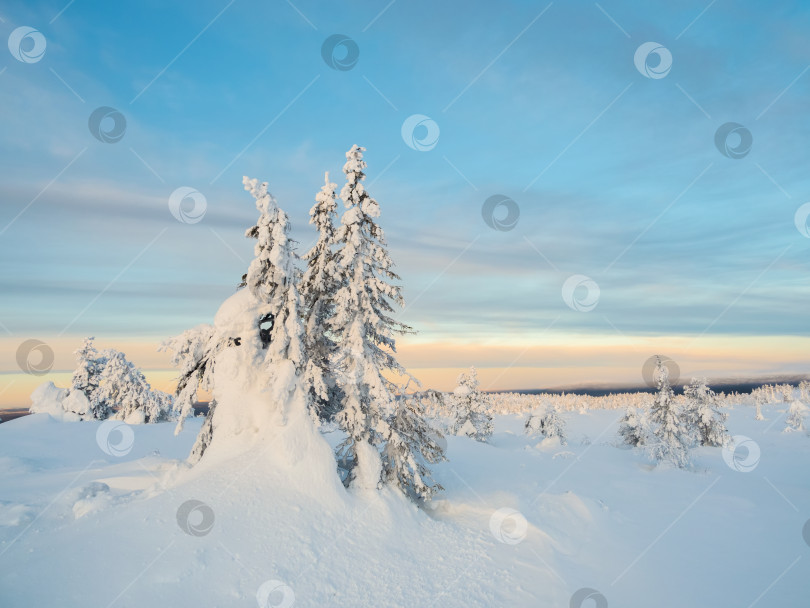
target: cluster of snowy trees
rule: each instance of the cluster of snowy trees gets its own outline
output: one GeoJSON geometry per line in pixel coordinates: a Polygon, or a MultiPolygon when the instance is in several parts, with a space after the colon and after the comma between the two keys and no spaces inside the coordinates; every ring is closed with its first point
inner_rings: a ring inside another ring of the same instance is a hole
{"type": "Polygon", "coordinates": [[[689,450],[696,446],[722,447],[730,439],[725,424],[727,414],[721,411],[717,396],[707,385],[705,378],[693,379],[684,389],[684,398],[680,402],[676,399],[668,378],[668,370],[659,357],[655,373],[657,389],[650,409],[628,408],[620,423],[619,433],[625,443],[634,447],[643,447],[657,462],[665,461],[682,468],[689,465],[689,450]]]}
{"type": "Polygon", "coordinates": [[[88,337],[76,352],[77,366],[72,376],[70,388],[59,390],[50,383],[33,394],[31,412],[44,411],[57,414],[61,410],[82,420],[104,420],[110,418],[119,419],[131,424],[152,423],[170,420],[174,415],[174,402],[171,395],[152,388],[140,370],[127,360],[123,353],[114,349],[106,349],[100,352],[93,345],[93,337],[88,337]]]}
{"type": "Polygon", "coordinates": [[[228,436],[245,436],[248,429],[265,425],[288,426],[305,424],[300,415],[304,410],[308,424],[329,421],[336,423],[345,437],[336,450],[337,468],[344,485],[364,489],[379,488],[389,483],[417,501],[429,499],[442,487],[431,479],[428,466],[445,458],[440,435],[426,424],[422,399],[404,394],[413,377],[396,360],[396,336],[413,331],[392,316],[404,302],[382,228],[377,223],[381,208],[365,189],[364,148],[355,145],[346,153],[345,182],[339,193],[327,174],[310,213],[310,223],[318,230],[318,238],[311,250],[299,257],[289,236],[289,219],[267,190],[267,184],[245,177],[242,183],[255,199],[259,217],[256,225],[247,230],[246,236],[255,239],[254,258],[240,283],[240,291],[223,304],[212,325],[202,325],[164,343],[180,373],[176,399],[181,413],[179,430],[200,389],[213,392],[211,408],[192,452],[192,462],[200,459],[228,436]],[[345,209],[337,224],[338,197],[345,209]]]}

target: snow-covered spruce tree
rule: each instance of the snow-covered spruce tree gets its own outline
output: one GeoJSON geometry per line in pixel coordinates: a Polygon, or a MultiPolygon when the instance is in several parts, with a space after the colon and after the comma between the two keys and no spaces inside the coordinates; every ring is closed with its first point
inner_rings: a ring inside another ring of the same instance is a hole
{"type": "Polygon", "coordinates": [[[184,416],[190,411],[198,389],[211,390],[211,408],[191,454],[190,461],[216,462],[220,458],[229,459],[261,445],[262,462],[271,466],[271,471],[285,472],[285,483],[307,486],[307,491],[323,492],[334,481],[334,489],[340,486],[334,471],[334,460],[329,447],[317,431],[309,414],[307,396],[301,378],[305,363],[298,282],[300,278],[286,214],[280,210],[264,183],[244,177],[244,187],[254,198],[260,219],[245,235],[256,239],[255,256],[243,278],[241,289],[222,304],[215,316],[213,326],[201,326],[164,344],[182,370],[178,390],[184,416]]]}
{"type": "Polygon", "coordinates": [[[340,395],[331,371],[330,360],[335,351],[335,342],[328,329],[327,322],[334,312],[334,297],[341,284],[334,250],[335,238],[335,221],[337,205],[335,190],[337,185],[330,182],[328,171],[324,179],[325,183],[315,198],[316,202],[310,211],[310,223],[316,227],[319,235],[316,244],[301,258],[308,263],[301,281],[300,291],[303,302],[305,325],[305,348],[308,360],[304,374],[304,381],[319,418],[325,421],[332,419],[337,411],[340,401],[340,395]]]}
{"type": "Polygon", "coordinates": [[[793,401],[787,410],[786,425],[783,432],[805,431],[804,419],[807,413],[808,408],[800,401],[793,401]]]}
{"type": "Polygon", "coordinates": [[[108,418],[112,411],[110,404],[100,399],[98,394],[99,380],[106,362],[104,358],[97,350],[93,344],[94,337],[87,337],[80,348],[74,353],[77,360],[77,366],[72,376],[71,384],[63,401],[66,410],[72,411],[85,419],[95,419],[102,420],[108,418]]]}
{"type": "Polygon", "coordinates": [[[390,436],[383,449],[383,469],[384,481],[396,486],[407,496],[417,502],[427,501],[444,488],[433,480],[425,463],[435,463],[445,460],[442,434],[426,423],[424,410],[419,396],[409,396],[400,398],[395,414],[389,418],[388,423],[391,430],[390,436]]]}
{"type": "Polygon", "coordinates": [[[560,444],[564,446],[567,442],[565,431],[564,422],[557,410],[558,409],[549,403],[541,410],[536,412],[530,413],[525,423],[524,428],[527,435],[532,436],[539,434],[546,438],[559,438],[560,444]]]}
{"type": "Polygon", "coordinates": [[[712,389],[707,386],[705,378],[693,378],[690,383],[684,387],[684,396],[686,400],[686,413],[687,423],[696,435],[698,443],[703,446],[722,447],[730,438],[724,423],[728,416],[726,413],[720,411],[717,396],[712,389]]]}
{"type": "Polygon", "coordinates": [[[658,461],[667,461],[681,468],[687,467],[689,460],[689,450],[694,443],[694,436],[686,420],[682,418],[676,403],[674,393],[670,385],[668,377],[668,370],[659,357],[655,374],[658,391],[655,395],[650,412],[650,421],[652,428],[652,434],[648,443],[647,447],[652,457],[658,461]]]}
{"type": "Polygon", "coordinates": [[[108,349],[101,353],[106,363],[99,377],[99,385],[96,393],[98,402],[108,404],[116,408],[114,418],[135,424],[159,422],[169,420],[173,409],[173,398],[164,392],[152,389],[142,372],[126,359],[124,353],[113,349],[108,349]]]}
{"type": "Polygon", "coordinates": [[[453,433],[457,435],[465,435],[482,442],[486,441],[493,431],[492,417],[490,413],[490,405],[488,396],[479,390],[480,385],[475,367],[470,367],[469,371],[460,373],[457,382],[457,386],[453,392],[453,404],[456,414],[456,418],[453,428],[453,433]]]}
{"type": "Polygon", "coordinates": [[[397,394],[403,390],[384,374],[410,376],[396,360],[395,335],[413,331],[393,318],[394,305],[403,305],[400,287],[391,283],[400,279],[392,270],[393,264],[387,250],[383,231],[375,220],[380,215],[379,205],[364,188],[364,149],[355,145],[346,155],[347,161],[343,168],[347,181],[341,191],[341,197],[346,208],[335,236],[337,260],[341,285],[334,298],[334,315],[327,323],[337,343],[332,362],[338,388],[342,391],[340,407],[336,420],[346,434],[346,439],[337,448],[338,462],[344,484],[364,489],[379,487],[382,481],[406,474],[393,457],[381,460],[379,450],[390,443],[393,447],[388,452],[401,460],[405,453],[416,454],[421,448],[414,439],[391,427],[387,419],[397,413],[397,394]]]}
{"type": "Polygon", "coordinates": [[[632,447],[644,446],[650,433],[649,415],[646,409],[631,407],[627,408],[624,415],[619,424],[619,434],[624,443],[632,447]]]}

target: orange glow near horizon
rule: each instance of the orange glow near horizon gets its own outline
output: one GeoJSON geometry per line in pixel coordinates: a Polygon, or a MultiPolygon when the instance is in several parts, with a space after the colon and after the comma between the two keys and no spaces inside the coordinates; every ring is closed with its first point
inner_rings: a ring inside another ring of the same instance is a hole
{"type": "MultiPolygon", "coordinates": [[[[538,336],[535,343],[478,343],[454,341],[433,342],[416,339],[401,340],[398,350],[399,361],[427,387],[443,390],[453,389],[458,373],[473,365],[478,369],[482,388],[486,390],[505,390],[570,387],[584,385],[637,386],[641,381],[641,368],[645,360],[653,354],[663,354],[675,360],[680,366],[682,380],[698,375],[713,378],[747,378],[788,374],[803,374],[810,370],[810,338],[787,336],[744,337],[740,336],[705,337],[696,342],[690,337],[638,338],[570,335],[538,336]]],[[[10,338],[0,339],[0,408],[25,407],[30,403],[29,394],[41,383],[51,381],[60,387],[68,386],[74,362],[72,352],[81,344],[81,339],[73,337],[47,341],[55,355],[53,371],[39,377],[20,372],[15,357],[18,342],[10,338]]],[[[122,350],[133,363],[142,368],[149,382],[156,388],[170,392],[175,389],[177,373],[171,368],[169,354],[156,351],[160,341],[100,337],[95,341],[99,349],[111,347],[122,350]]]]}

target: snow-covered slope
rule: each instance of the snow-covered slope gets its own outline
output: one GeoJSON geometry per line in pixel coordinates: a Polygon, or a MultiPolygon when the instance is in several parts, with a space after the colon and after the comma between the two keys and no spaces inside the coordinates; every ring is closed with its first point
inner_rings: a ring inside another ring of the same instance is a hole
{"type": "Polygon", "coordinates": [[[781,433],[783,411],[764,407],[765,421],[755,421],[753,408],[734,408],[728,423],[731,434],[750,436],[762,451],[753,471],[739,472],[726,465],[720,449],[697,449],[693,471],[651,467],[640,453],[616,447],[617,410],[566,414],[568,445],[524,437],[521,416],[498,416],[489,444],[462,437],[448,437],[448,462],[435,466],[435,477],[447,490],[423,512],[392,491],[346,492],[331,473],[318,470],[306,450],[320,450],[324,444],[284,445],[283,432],[241,452],[223,453],[190,469],[183,463],[201,423],[195,419],[175,438],[173,423],[120,427],[106,423],[57,421],[43,413],[0,424],[0,606],[175,606],[320,606],[569,606],[575,592],[586,587],[601,593],[580,606],[640,607],[805,606],[810,570],[810,547],[801,530],[810,516],[810,439],[803,433],[781,433]]]}

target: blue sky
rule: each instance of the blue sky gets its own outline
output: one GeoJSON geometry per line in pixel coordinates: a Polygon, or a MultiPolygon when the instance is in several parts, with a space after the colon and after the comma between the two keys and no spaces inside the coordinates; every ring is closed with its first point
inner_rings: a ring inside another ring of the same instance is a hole
{"type": "MultiPolygon", "coordinates": [[[[367,148],[369,190],[382,205],[382,220],[410,303],[401,318],[421,331],[409,344],[455,344],[515,347],[490,367],[524,366],[524,384],[553,383],[553,373],[532,382],[531,362],[514,363],[524,344],[616,343],[650,354],[648,347],[694,354],[732,336],[755,359],[764,338],[774,353],[785,337],[804,338],[808,331],[808,240],[794,226],[794,213],[810,199],[808,103],[810,99],[810,6],[800,2],[506,2],[292,2],[202,1],[194,3],[134,2],[6,2],[0,12],[0,32],[6,39],[21,25],[37,29],[48,41],[44,56],[31,64],[0,51],[0,251],[0,313],[5,371],[13,373],[15,345],[31,337],[55,344],[58,369],[70,368],[70,340],[90,334],[153,344],[194,324],[210,321],[220,302],[232,292],[252,253],[242,234],[256,216],[251,197],[241,189],[242,174],[269,181],[271,190],[290,215],[303,252],[314,238],[306,216],[327,169],[339,184],[345,151],[355,142],[367,148]],[[176,187],[193,187],[205,196],[208,210],[200,223],[186,225],[172,218],[167,201],[176,187]],[[126,132],[118,143],[103,143],[91,136],[87,118],[100,106],[114,107],[126,118],[126,132]],[[585,275],[599,285],[598,305],[590,312],[574,311],[562,300],[562,285],[573,274],[585,275]],[[482,220],[481,205],[493,194],[512,198],[521,212],[514,230],[494,231],[482,220]],[[402,123],[413,114],[427,115],[440,130],[436,146],[424,152],[410,148],[401,135],[402,123]],[[664,78],[646,78],[633,63],[637,47],[653,41],[670,51],[673,65],[664,78]],[[749,129],[754,143],[743,159],[727,158],[715,147],[715,131],[729,121],[749,129]],[[335,33],[354,40],[360,57],[350,70],[334,70],[322,59],[322,44],[335,33]]],[[[796,371],[806,368],[810,356],[795,354],[746,371],[796,371]]],[[[448,370],[476,362],[474,353],[447,359],[448,370]]],[[[703,357],[694,370],[711,373],[724,367],[703,357]]],[[[609,356],[588,366],[612,368],[609,356]]],[[[407,363],[422,368],[417,348],[407,363]]]]}

